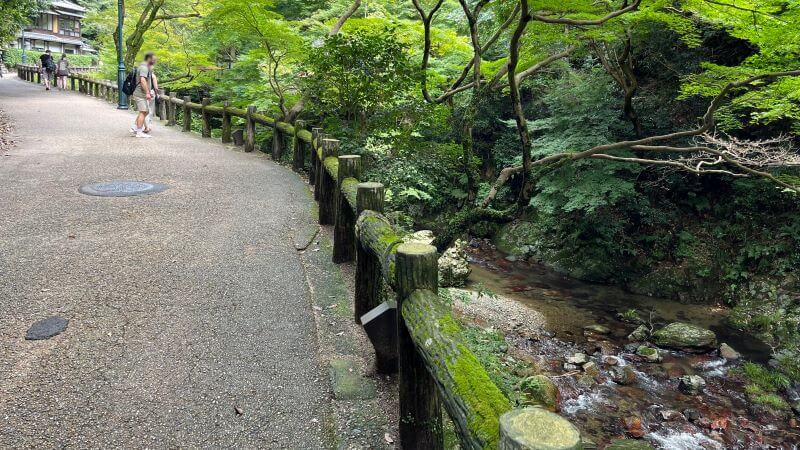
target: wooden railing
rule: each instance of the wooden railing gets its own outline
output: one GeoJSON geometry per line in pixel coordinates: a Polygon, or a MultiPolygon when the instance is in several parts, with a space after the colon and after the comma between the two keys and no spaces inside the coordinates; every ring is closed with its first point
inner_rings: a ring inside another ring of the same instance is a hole
{"type": "MultiPolygon", "coordinates": [[[[255,150],[257,124],[273,129],[271,153],[275,160],[280,159],[289,144],[293,147],[292,166],[297,172],[305,169],[306,156],[310,154],[309,181],[314,187],[314,197],[319,203],[319,224],[334,226],[333,262],[338,263],[356,260],[354,319],[365,327],[376,350],[376,366],[380,372],[399,372],[400,441],[404,449],[439,449],[443,447],[441,406],[449,414],[463,449],[499,448],[504,449],[580,449],[580,436],[574,426],[561,417],[537,408],[512,409],[510,401],[493,382],[474,354],[466,346],[459,323],[438,295],[438,255],[435,247],[422,243],[405,243],[382,212],[384,204],[384,185],[374,182],[362,182],[362,161],[360,155],[339,155],[340,142],[318,128],[308,129],[301,119],[289,124],[259,113],[253,105],[244,109],[231,107],[228,103],[213,106],[206,97],[198,103],[160,90],[161,102],[155,114],[169,126],[178,126],[177,112],[182,111],[182,131],[190,131],[194,114],[200,118],[202,137],[212,137],[212,117],[221,118],[221,141],[243,146],[246,153],[255,150]],[[395,300],[383,300],[384,285],[393,289],[395,300]],[[232,130],[232,117],[244,119],[243,129],[232,130]],[[393,318],[391,322],[374,320],[380,316],[393,318]]],[[[117,84],[73,73],[70,77],[71,89],[116,103],[117,84]]],[[[23,67],[19,77],[32,82],[32,73],[23,67]]]]}
{"type": "MultiPolygon", "coordinates": [[[[41,83],[41,67],[34,65],[17,65],[16,68],[18,77],[26,81],[41,83]]],[[[74,74],[94,72],[98,69],[95,67],[70,67],[70,73],[74,74]]]]}

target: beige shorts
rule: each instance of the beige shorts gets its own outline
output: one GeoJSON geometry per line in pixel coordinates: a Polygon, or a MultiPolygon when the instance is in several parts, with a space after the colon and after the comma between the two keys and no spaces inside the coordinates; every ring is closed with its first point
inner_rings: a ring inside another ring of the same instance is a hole
{"type": "Polygon", "coordinates": [[[148,114],[150,110],[149,105],[149,103],[146,98],[142,97],[135,96],[131,96],[135,104],[136,110],[136,111],[141,112],[148,112],[148,114]]]}

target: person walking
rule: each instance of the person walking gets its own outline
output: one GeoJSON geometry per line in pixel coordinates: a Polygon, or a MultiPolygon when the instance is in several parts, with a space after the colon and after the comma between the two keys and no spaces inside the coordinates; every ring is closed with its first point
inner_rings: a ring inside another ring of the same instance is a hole
{"type": "Polygon", "coordinates": [[[137,116],[134,124],[131,129],[136,138],[148,138],[153,137],[148,134],[151,131],[147,122],[147,118],[154,106],[155,90],[153,72],[153,68],[156,62],[156,58],[154,52],[146,52],[143,60],[136,70],[137,82],[137,86],[132,95],[137,111],[137,116]]]}
{"type": "Polygon", "coordinates": [[[41,64],[41,72],[44,83],[47,91],[51,90],[50,87],[53,81],[56,68],[56,64],[52,57],[50,49],[40,56],[41,64]]]}
{"type": "Polygon", "coordinates": [[[57,73],[56,71],[58,89],[61,91],[66,90],[67,86],[67,79],[70,73],[69,70],[69,62],[67,58],[65,53],[62,53],[61,57],[57,65],[57,73]]]}

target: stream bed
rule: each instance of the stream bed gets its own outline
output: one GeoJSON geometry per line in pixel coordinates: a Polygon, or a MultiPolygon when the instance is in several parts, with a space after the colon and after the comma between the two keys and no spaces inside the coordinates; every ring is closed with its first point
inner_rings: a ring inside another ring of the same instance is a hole
{"type": "Polygon", "coordinates": [[[662,449],[792,449],[800,446],[800,429],[791,413],[775,413],[746,399],[743,381],[731,371],[745,360],[766,363],[770,356],[770,347],[726,325],[727,308],[711,305],[683,304],[675,301],[631,294],[617,287],[586,283],[563,276],[543,266],[523,261],[512,261],[485,243],[468,249],[472,271],[468,284],[469,289],[497,294],[520,303],[544,316],[544,331],[538,335],[507,333],[506,340],[516,353],[524,355],[556,383],[561,395],[559,413],[573,422],[592,443],[601,449],[618,438],[640,439],[662,449]],[[657,328],[669,322],[686,322],[715,331],[719,343],[727,343],[743,356],[739,361],[729,361],[721,357],[716,350],[706,353],[687,353],[660,349],[663,361],[649,362],[636,354],[636,347],[627,337],[637,326],[619,315],[633,309],[657,328]],[[679,378],[685,375],[699,375],[706,381],[705,387],[695,395],[684,394],[678,387],[679,378]],[[599,370],[594,376],[566,363],[566,359],[578,353],[586,354],[599,370]],[[613,380],[612,372],[628,365],[636,377],[633,383],[620,384],[613,380]],[[600,325],[608,331],[598,334],[584,330],[588,325],[600,325]]]}

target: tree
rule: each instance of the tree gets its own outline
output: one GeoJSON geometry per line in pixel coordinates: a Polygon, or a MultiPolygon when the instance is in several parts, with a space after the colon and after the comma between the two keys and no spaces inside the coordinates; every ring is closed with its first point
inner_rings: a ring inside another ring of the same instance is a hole
{"type": "Polygon", "coordinates": [[[13,40],[20,31],[22,27],[31,23],[31,18],[35,16],[41,11],[45,9],[50,2],[46,0],[3,0],[0,4],[0,15],[3,19],[0,22],[0,47],[13,40]]]}
{"type": "MultiPolygon", "coordinates": [[[[800,75],[800,71],[783,69],[791,66],[791,61],[785,58],[771,59],[771,70],[764,70],[763,57],[752,57],[736,68],[725,68],[707,64],[708,72],[698,76],[686,91],[714,95],[698,127],[692,129],[599,145],[588,149],[552,154],[533,161],[531,157],[531,143],[529,130],[519,93],[519,85],[515,76],[520,43],[530,22],[535,21],[569,28],[598,26],[627,14],[633,15],[639,9],[639,2],[626,4],[604,15],[571,14],[567,11],[529,11],[527,0],[521,0],[520,5],[521,14],[510,43],[508,73],[511,103],[514,107],[523,156],[521,165],[505,168],[483,201],[482,206],[488,206],[501,186],[514,174],[528,176],[532,167],[567,163],[587,158],[618,162],[670,167],[696,174],[721,174],[736,177],[760,177],[786,189],[798,190],[798,186],[770,172],[776,167],[798,165],[800,161],[784,145],[786,140],[774,139],[749,143],[731,140],[720,140],[717,133],[715,114],[731,96],[731,105],[741,104],[743,99],[764,98],[776,100],[769,92],[780,91],[774,84],[785,85],[796,86],[795,76],[800,75]],[[646,153],[646,157],[617,155],[618,150],[646,153]],[[765,84],[767,94],[754,95],[765,84]],[[742,79],[736,80],[737,76],[747,75],[742,79]]],[[[752,29],[743,22],[740,8],[701,0],[685,2],[698,14],[702,13],[721,21],[724,16],[729,22],[723,22],[741,36],[756,40],[763,45],[760,54],[775,52],[774,47],[778,45],[777,37],[781,31],[796,34],[783,25],[796,22],[797,9],[784,9],[782,13],[793,17],[788,22],[776,16],[777,10],[760,10],[768,19],[770,31],[749,34],[741,30],[752,29]],[[732,20],[719,10],[734,9],[740,20],[732,20]]],[[[761,106],[782,117],[796,117],[796,105],[776,111],[774,105],[787,102],[762,101],[758,103],[746,102],[747,107],[761,106]]],[[[676,9],[655,3],[647,9],[663,9],[678,14],[686,14],[687,10],[676,9]]],[[[528,183],[523,182],[521,199],[525,200],[528,183]]],[[[748,19],[759,10],[746,8],[748,19]]]]}
{"type": "Polygon", "coordinates": [[[268,84],[276,99],[277,106],[284,120],[293,121],[302,109],[305,100],[299,95],[299,87],[297,81],[297,64],[304,59],[305,42],[296,31],[296,24],[286,20],[272,9],[275,5],[270,1],[255,2],[243,0],[216,0],[212,6],[206,22],[208,28],[213,30],[216,37],[232,44],[228,48],[240,48],[250,53],[250,61],[256,61],[266,76],[268,84]],[[247,43],[253,41],[255,46],[247,43]]]}

